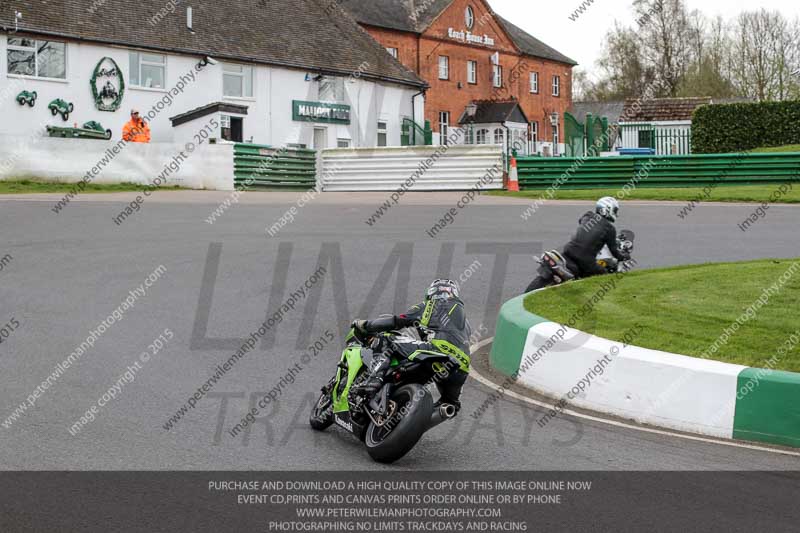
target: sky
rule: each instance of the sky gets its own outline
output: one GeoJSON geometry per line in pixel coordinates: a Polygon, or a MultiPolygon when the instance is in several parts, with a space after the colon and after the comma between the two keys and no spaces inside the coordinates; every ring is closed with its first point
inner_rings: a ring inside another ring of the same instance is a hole
{"type": "MultiPolygon", "coordinates": [[[[586,0],[564,0],[545,2],[538,0],[488,0],[495,11],[537,38],[578,62],[580,68],[587,71],[592,80],[597,80],[598,69],[595,63],[599,57],[607,31],[614,26],[615,20],[630,26],[635,25],[632,13],[632,0],[595,0],[575,22],[568,17],[586,0]]],[[[728,21],[743,11],[755,10],[761,7],[782,12],[789,20],[800,16],[800,3],[796,0],[760,0],[754,3],[741,0],[687,0],[688,10],[698,9],[710,19],[720,15],[728,21]]]]}

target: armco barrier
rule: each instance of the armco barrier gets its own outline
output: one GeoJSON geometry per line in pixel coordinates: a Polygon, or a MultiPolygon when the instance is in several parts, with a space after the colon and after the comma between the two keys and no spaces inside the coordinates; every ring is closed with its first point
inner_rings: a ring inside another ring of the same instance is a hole
{"type": "Polygon", "coordinates": [[[355,149],[323,149],[321,180],[324,191],[394,191],[402,187],[411,191],[468,190],[480,184],[480,188],[485,190],[502,188],[503,154],[501,145],[451,145],[445,146],[390,147],[355,149]],[[495,178],[488,184],[481,184],[490,171],[495,178]]]}
{"type": "Polygon", "coordinates": [[[800,374],[747,367],[631,346],[590,335],[555,323],[524,310],[522,296],[506,303],[501,310],[490,357],[492,367],[537,392],[557,400],[565,399],[571,405],[629,419],[641,423],[717,437],[751,440],[800,447],[800,374]],[[593,370],[595,375],[588,382],[581,383],[593,370]]]}
{"type": "Polygon", "coordinates": [[[572,158],[548,158],[532,157],[518,158],[520,189],[544,189],[561,180],[561,189],[620,188],[629,183],[634,183],[638,187],[695,187],[713,184],[729,185],[778,184],[800,180],[800,153],[735,153],[725,154],[666,156],[635,156],[572,158]]]}
{"type": "Polygon", "coordinates": [[[277,148],[263,145],[245,144],[234,145],[234,173],[236,186],[246,185],[250,187],[263,187],[306,190],[314,187],[316,183],[316,152],[312,150],[295,148],[277,148]]]}
{"type": "Polygon", "coordinates": [[[199,145],[189,153],[184,143],[124,143],[119,140],[96,140],[0,135],[0,180],[27,178],[72,183],[77,183],[89,176],[89,182],[96,184],[116,184],[125,182],[151,186],[155,180],[162,176],[164,186],[176,186],[195,189],[233,190],[233,150],[231,145],[199,145]]]}

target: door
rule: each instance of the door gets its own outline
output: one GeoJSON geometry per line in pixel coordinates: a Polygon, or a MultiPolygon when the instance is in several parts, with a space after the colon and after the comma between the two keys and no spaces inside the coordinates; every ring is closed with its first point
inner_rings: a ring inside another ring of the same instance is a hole
{"type": "Polygon", "coordinates": [[[327,128],[314,128],[313,137],[313,148],[316,150],[321,150],[327,148],[327,128]]]}

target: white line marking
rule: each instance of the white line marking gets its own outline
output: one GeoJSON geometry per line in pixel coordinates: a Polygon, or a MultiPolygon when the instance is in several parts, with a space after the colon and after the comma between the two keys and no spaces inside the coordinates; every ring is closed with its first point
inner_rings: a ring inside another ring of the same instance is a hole
{"type": "MultiPolygon", "coordinates": [[[[563,409],[562,413],[579,418],[643,432],[680,438],[696,441],[727,446],[800,457],[800,452],[796,452],[725,440],[718,440],[697,436],[678,433],[667,430],[655,429],[589,415],[568,409],[563,409]]],[[[511,390],[507,390],[502,394],[543,408],[554,409],[556,405],[532,399],[511,390]]],[[[475,379],[496,392],[500,389],[500,386],[480,374],[475,369],[470,369],[469,376],[475,379]]],[[[469,349],[473,353],[492,342],[494,337],[480,341],[469,349]]]]}

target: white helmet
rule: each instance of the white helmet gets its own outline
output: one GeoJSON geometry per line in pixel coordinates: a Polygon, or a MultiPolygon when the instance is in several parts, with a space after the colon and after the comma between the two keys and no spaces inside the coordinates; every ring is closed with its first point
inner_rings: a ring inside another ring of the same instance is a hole
{"type": "Polygon", "coordinates": [[[598,200],[596,204],[596,212],[612,222],[616,221],[619,211],[619,203],[615,198],[607,196],[598,200]]]}

